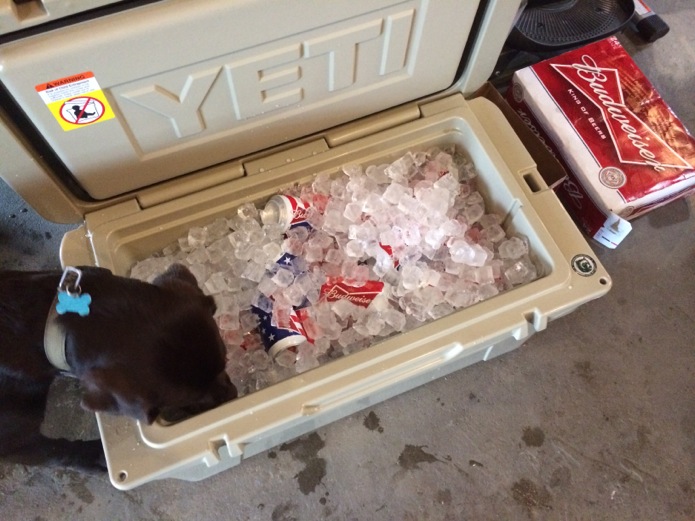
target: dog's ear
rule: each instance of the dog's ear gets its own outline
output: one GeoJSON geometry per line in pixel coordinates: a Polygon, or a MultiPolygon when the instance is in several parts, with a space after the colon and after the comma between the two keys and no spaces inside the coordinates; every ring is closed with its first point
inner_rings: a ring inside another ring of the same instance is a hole
{"type": "Polygon", "coordinates": [[[166,271],[154,279],[153,284],[162,287],[177,287],[180,283],[184,283],[197,289],[199,289],[194,275],[184,266],[180,264],[172,264],[166,271]]]}
{"type": "Polygon", "coordinates": [[[204,295],[200,289],[194,276],[186,267],[180,264],[172,264],[165,272],[154,279],[153,284],[157,286],[179,292],[189,292],[193,290],[203,306],[212,316],[215,313],[216,309],[214,298],[204,295]]]}
{"type": "Polygon", "coordinates": [[[81,377],[84,390],[81,404],[84,409],[94,412],[107,412],[129,416],[150,424],[159,416],[159,409],[145,397],[133,392],[133,383],[126,381],[122,371],[111,370],[100,368],[87,370],[81,377]]]}
{"type": "Polygon", "coordinates": [[[186,267],[180,264],[172,264],[165,272],[154,279],[153,284],[157,286],[179,292],[189,292],[193,290],[203,306],[211,315],[215,313],[216,309],[216,305],[214,299],[209,296],[205,296],[200,289],[194,276],[186,267]]]}

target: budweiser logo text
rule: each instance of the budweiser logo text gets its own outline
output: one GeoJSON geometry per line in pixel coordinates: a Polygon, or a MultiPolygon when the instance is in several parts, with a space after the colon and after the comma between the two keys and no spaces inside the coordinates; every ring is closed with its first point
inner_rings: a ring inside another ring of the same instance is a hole
{"type": "Polygon", "coordinates": [[[370,280],[364,285],[360,287],[353,287],[348,285],[341,281],[335,280],[331,280],[322,286],[320,293],[322,298],[330,303],[339,300],[347,300],[358,306],[368,307],[377,295],[383,291],[384,283],[379,281],[370,280]]]}
{"type": "Polygon", "coordinates": [[[667,168],[690,168],[689,164],[677,154],[648,126],[633,113],[625,104],[621,87],[619,74],[616,69],[599,67],[595,60],[586,54],[581,57],[581,62],[570,65],[552,64],[552,67],[587,97],[602,113],[621,162],[650,166],[657,172],[662,172],[667,168]]]}

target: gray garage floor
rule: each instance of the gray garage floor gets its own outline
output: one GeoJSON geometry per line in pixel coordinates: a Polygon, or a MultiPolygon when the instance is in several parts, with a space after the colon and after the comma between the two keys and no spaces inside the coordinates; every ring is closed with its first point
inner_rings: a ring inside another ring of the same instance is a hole
{"type": "MultiPolygon", "coordinates": [[[[508,520],[695,520],[695,198],[676,202],[634,222],[634,231],[615,252],[592,246],[614,280],[610,294],[555,322],[516,351],[492,361],[475,365],[337,422],[314,433],[251,458],[238,467],[198,483],[173,481],[155,482],[125,493],[112,488],[106,476],[84,476],[75,472],[0,465],[0,520],[221,520],[508,520]]],[[[640,45],[626,37],[622,41],[688,127],[695,130],[695,4],[690,0],[650,0],[651,4],[671,26],[671,34],[652,45],[640,45]]],[[[58,245],[66,227],[45,222],[0,182],[0,268],[36,269],[59,266],[58,245]]],[[[45,428],[51,436],[94,437],[94,419],[80,411],[71,381],[57,382],[45,428]]]]}

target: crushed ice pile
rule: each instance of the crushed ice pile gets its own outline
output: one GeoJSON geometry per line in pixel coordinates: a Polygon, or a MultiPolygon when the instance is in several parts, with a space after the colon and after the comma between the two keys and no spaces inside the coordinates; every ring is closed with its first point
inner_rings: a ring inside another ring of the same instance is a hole
{"type": "Polygon", "coordinates": [[[218,308],[215,317],[228,350],[228,372],[242,396],[325,362],[364,348],[389,335],[402,332],[474,304],[537,278],[536,267],[530,258],[527,238],[519,236],[508,237],[501,225],[502,217],[486,211],[482,195],[476,190],[477,174],[472,162],[455,149],[445,151],[410,152],[390,164],[368,166],[348,165],[336,176],[318,175],[311,185],[294,187],[283,194],[297,197],[304,203],[298,214],[304,222],[287,230],[287,224],[271,223],[273,215],[248,203],[238,208],[236,216],[219,219],[206,226],[191,228],[187,235],[158,254],[135,264],[130,276],[150,281],[174,262],[181,262],[189,268],[206,294],[214,295],[218,308]],[[268,338],[260,338],[258,309],[269,315],[274,325],[295,324],[294,333],[308,339],[291,348],[268,353],[268,338]]]}

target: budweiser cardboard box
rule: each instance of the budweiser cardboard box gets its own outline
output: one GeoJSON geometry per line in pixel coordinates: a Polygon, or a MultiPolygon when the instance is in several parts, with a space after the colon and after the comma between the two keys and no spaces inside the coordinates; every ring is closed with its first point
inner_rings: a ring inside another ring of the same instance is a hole
{"type": "Polygon", "coordinates": [[[565,206],[586,233],[609,248],[615,248],[631,229],[630,220],[679,197],[695,192],[695,141],[615,38],[611,37],[515,72],[512,85],[508,92],[508,101],[517,113],[566,167],[569,177],[555,189],[565,206]]]}

